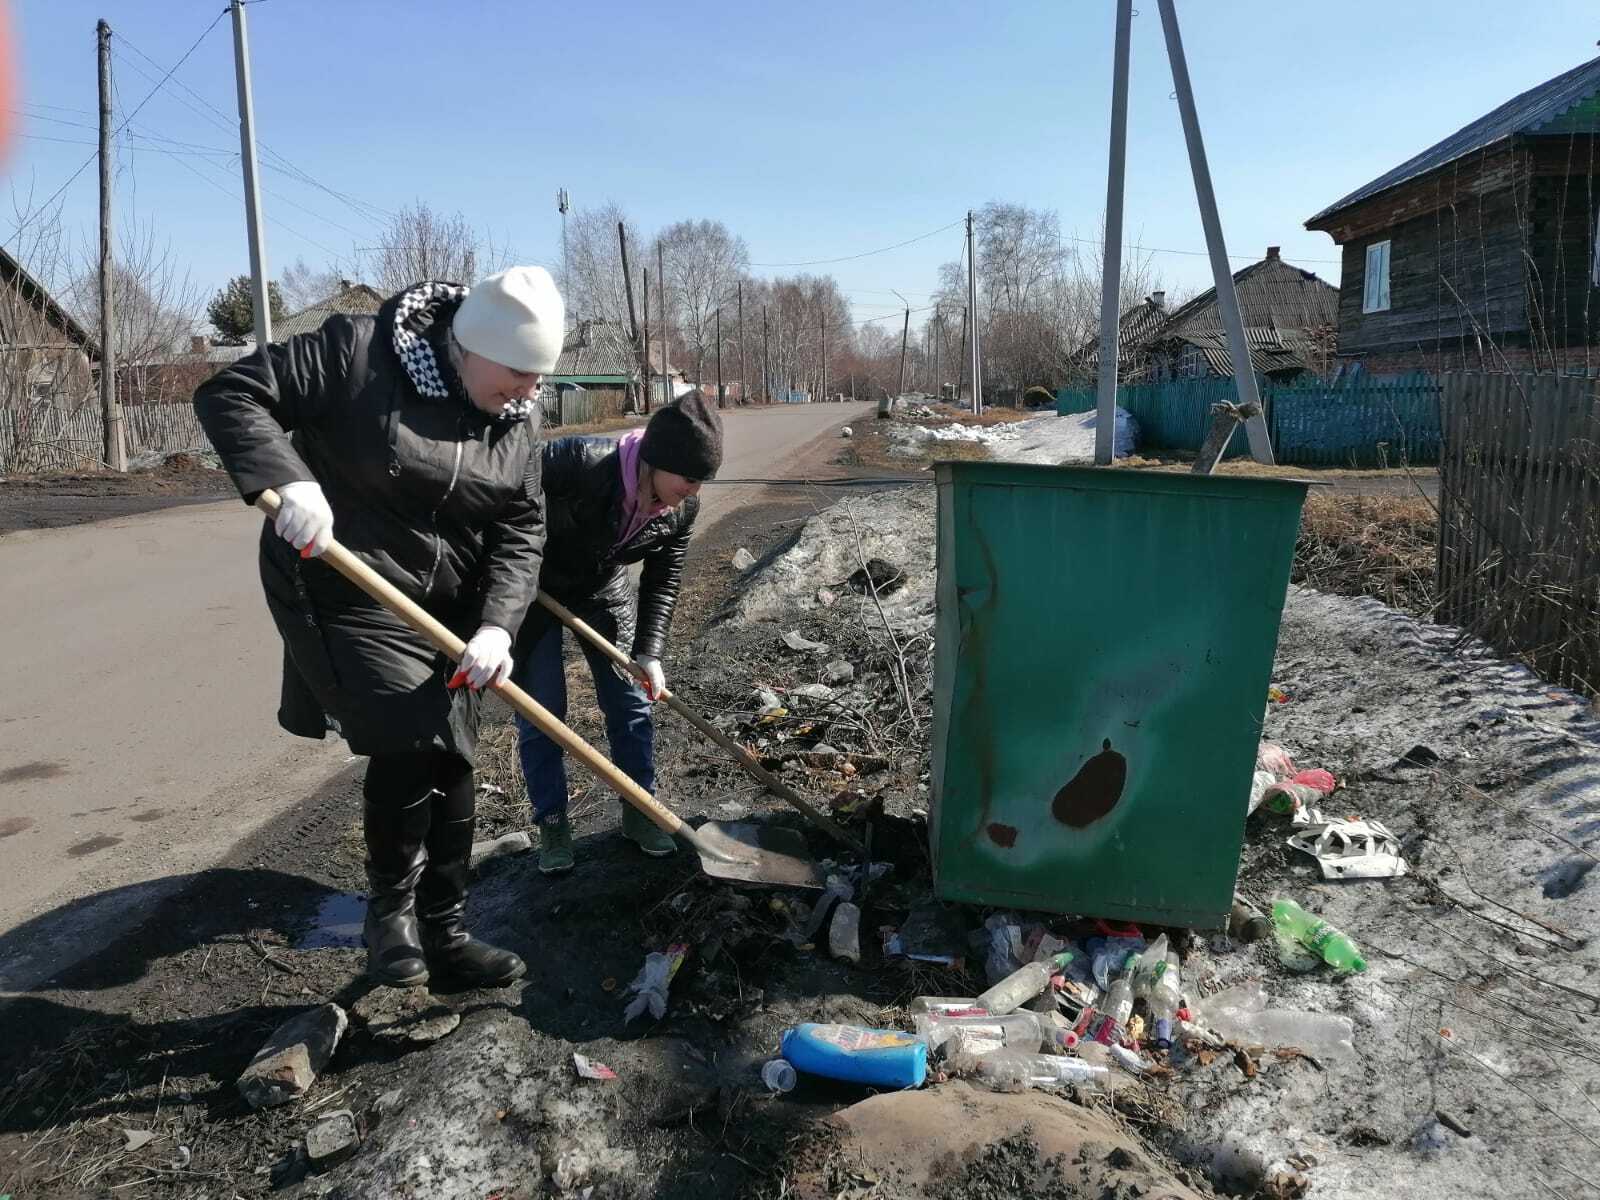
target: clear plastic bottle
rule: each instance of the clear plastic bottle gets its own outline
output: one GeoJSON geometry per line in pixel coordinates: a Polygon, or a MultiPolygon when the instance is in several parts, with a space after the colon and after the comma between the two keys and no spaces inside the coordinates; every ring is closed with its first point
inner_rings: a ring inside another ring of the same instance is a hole
{"type": "Polygon", "coordinates": [[[1014,1012],[998,1016],[988,1015],[956,1017],[932,1013],[917,1014],[914,1018],[916,1037],[926,1043],[931,1050],[937,1048],[956,1031],[965,1031],[998,1039],[1008,1048],[1018,1047],[1030,1051],[1038,1050],[1043,1041],[1042,1020],[1036,1013],[1014,1012]]]}
{"type": "Polygon", "coordinates": [[[798,1076],[794,1067],[784,1059],[779,1058],[767,1062],[763,1067],[761,1075],[764,1084],[774,1093],[786,1093],[792,1091],[797,1083],[798,1076]]]}
{"type": "Polygon", "coordinates": [[[1171,1048],[1174,1017],[1182,1004],[1180,981],[1180,962],[1176,951],[1168,951],[1164,968],[1147,998],[1153,1020],[1153,1042],[1160,1049],[1171,1048]]]}
{"type": "Polygon", "coordinates": [[[1108,1067],[1087,1062],[1081,1058],[1038,1054],[1015,1054],[1008,1051],[986,1057],[979,1062],[977,1072],[980,1079],[997,1090],[1012,1090],[1041,1087],[1057,1087],[1073,1084],[1091,1084],[1111,1074],[1108,1067]]]}
{"type": "Polygon", "coordinates": [[[1110,987],[1098,1009],[1103,1018],[1095,1035],[1097,1040],[1107,1044],[1119,1043],[1123,1038],[1134,1008],[1134,996],[1132,974],[1139,957],[1131,953],[1127,958],[1122,970],[1110,987]]]}
{"type": "Polygon", "coordinates": [[[1041,962],[1027,963],[978,996],[978,1002],[992,1014],[999,1015],[1010,1013],[1028,1000],[1040,994],[1049,984],[1051,977],[1061,971],[1071,961],[1072,953],[1067,951],[1041,962]]]}
{"type": "Polygon", "coordinates": [[[1168,936],[1162,933],[1140,954],[1132,973],[1135,1000],[1148,1000],[1166,968],[1168,949],[1168,936]]]}
{"type": "Polygon", "coordinates": [[[1314,1056],[1335,1059],[1346,1059],[1355,1057],[1353,1021],[1342,1016],[1285,1009],[1267,1009],[1251,1011],[1229,1008],[1211,1012],[1208,1008],[1206,1023],[1214,1032],[1231,1041],[1275,1047],[1296,1047],[1314,1056]]]}
{"type": "Polygon", "coordinates": [[[920,996],[913,999],[907,1009],[912,1015],[923,1014],[931,1014],[960,1017],[989,1015],[976,998],[920,996]]]}
{"type": "Polygon", "coordinates": [[[1278,899],[1272,905],[1272,915],[1276,929],[1321,956],[1325,962],[1341,971],[1360,972],[1366,970],[1366,963],[1353,941],[1344,933],[1327,922],[1307,912],[1292,899],[1278,899]]]}

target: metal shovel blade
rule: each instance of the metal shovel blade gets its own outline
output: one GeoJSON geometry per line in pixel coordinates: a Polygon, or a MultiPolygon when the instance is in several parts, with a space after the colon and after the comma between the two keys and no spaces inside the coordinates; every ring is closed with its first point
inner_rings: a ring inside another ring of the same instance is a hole
{"type": "Polygon", "coordinates": [[[808,853],[803,835],[794,829],[752,822],[721,822],[707,820],[696,829],[697,838],[711,853],[701,853],[700,858],[704,871],[712,877],[793,888],[823,890],[824,884],[819,869],[808,853]]]}

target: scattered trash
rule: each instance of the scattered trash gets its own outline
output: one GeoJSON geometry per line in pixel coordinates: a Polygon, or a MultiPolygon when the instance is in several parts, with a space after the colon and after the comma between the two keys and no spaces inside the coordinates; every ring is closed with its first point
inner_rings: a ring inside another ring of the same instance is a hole
{"type": "Polygon", "coordinates": [[[1430,747],[1418,743],[1410,749],[1394,764],[1399,768],[1432,766],[1440,761],[1440,755],[1430,747]]]}
{"type": "Polygon", "coordinates": [[[855,677],[855,667],[845,659],[838,659],[828,662],[824,668],[824,683],[835,686],[853,681],[855,677]]]}
{"type": "Polygon", "coordinates": [[[949,1043],[959,1036],[967,1048],[976,1049],[979,1056],[987,1052],[982,1043],[992,1043],[989,1049],[1005,1048],[1038,1051],[1046,1039],[1041,1015],[1028,1012],[1013,1012],[1000,1016],[984,1013],[964,1016],[924,1013],[915,1015],[914,1024],[917,1037],[925,1043],[931,1052],[943,1052],[949,1043]]]}
{"type": "Polygon", "coordinates": [[[854,889],[845,877],[835,874],[826,876],[824,892],[813,905],[808,921],[790,940],[798,944],[808,944],[814,942],[829,914],[837,902],[850,900],[854,894],[854,889]]]}
{"type": "Polygon", "coordinates": [[[1209,1031],[1229,1041],[1272,1048],[1293,1046],[1311,1055],[1333,1059],[1349,1059],[1355,1056],[1353,1023],[1347,1018],[1335,1015],[1267,1008],[1265,995],[1260,983],[1250,983],[1219,993],[1204,1003],[1200,1013],[1209,1031]]]}
{"type": "Polygon", "coordinates": [[[846,582],[855,591],[862,594],[876,593],[879,597],[890,594],[904,586],[905,574],[901,569],[879,558],[869,558],[865,565],[852,572],[846,582]]]}
{"type": "Polygon", "coordinates": [[[841,430],[841,437],[847,439],[853,437],[853,429],[849,426],[844,426],[841,430]]]}
{"type": "Polygon", "coordinates": [[[1410,869],[1402,856],[1398,838],[1381,823],[1373,821],[1336,819],[1309,824],[1301,828],[1286,841],[1289,846],[1315,857],[1326,880],[1367,880],[1396,878],[1406,875],[1410,869]]]}
{"type": "Polygon", "coordinates": [[[999,1091],[1018,1091],[1034,1088],[1049,1088],[1096,1083],[1110,1074],[1109,1068],[1080,1058],[1039,1054],[1017,1054],[1002,1052],[986,1057],[978,1066],[978,1076],[990,1087],[999,1091]]]}
{"type": "Polygon", "coordinates": [[[574,1053],[572,1057],[574,1066],[578,1076],[584,1079],[596,1081],[615,1081],[618,1077],[612,1069],[597,1060],[593,1060],[580,1053],[574,1053]]]}
{"type": "Polygon", "coordinates": [[[186,1169],[192,1161],[192,1152],[189,1146],[180,1144],[177,1148],[177,1155],[170,1163],[171,1169],[180,1171],[186,1169]]]}
{"type": "Polygon", "coordinates": [[[805,1023],[787,1031],[782,1037],[781,1054],[798,1070],[834,1079],[886,1087],[918,1087],[926,1080],[927,1047],[924,1042],[904,1032],[837,1024],[805,1023]]]}
{"type": "Polygon", "coordinates": [[[883,930],[883,952],[886,957],[900,957],[960,969],[965,961],[961,950],[963,935],[959,913],[936,900],[931,900],[915,905],[898,931],[888,927],[883,930]]]}
{"type": "Polygon", "coordinates": [[[745,548],[739,547],[732,556],[731,563],[734,569],[741,572],[748,571],[756,565],[756,558],[745,548]]]}
{"type": "Polygon", "coordinates": [[[311,1125],[305,1136],[305,1152],[313,1171],[323,1171],[351,1157],[359,1149],[360,1140],[355,1116],[350,1109],[341,1109],[322,1116],[311,1125]]]}
{"type": "Polygon", "coordinates": [[[1297,773],[1297,769],[1290,756],[1284,748],[1276,744],[1263,742],[1258,748],[1257,769],[1269,772],[1279,779],[1291,778],[1297,773]]]}
{"type": "Polygon", "coordinates": [[[1131,1073],[1137,1075],[1145,1075],[1155,1068],[1154,1063],[1133,1050],[1121,1045],[1112,1045],[1109,1050],[1113,1058],[1118,1064],[1131,1073]]]}
{"type": "Polygon", "coordinates": [[[836,593],[827,587],[817,589],[816,595],[816,599],[819,605],[823,607],[831,607],[836,603],[838,598],[836,593]]]}
{"type": "Polygon", "coordinates": [[[762,1068],[761,1077],[764,1084],[772,1093],[781,1094],[793,1091],[798,1081],[798,1075],[794,1067],[783,1058],[777,1058],[767,1062],[762,1068]]]}
{"type": "Polygon", "coordinates": [[[237,1086],[243,1098],[254,1108],[278,1105],[302,1095],[311,1087],[320,1071],[325,1068],[348,1026],[348,1016],[338,1005],[328,1003],[306,1011],[279,1026],[253,1058],[238,1081],[237,1086]]]}
{"type": "Polygon", "coordinates": [[[781,639],[788,648],[794,651],[804,653],[826,653],[830,648],[828,644],[806,638],[797,631],[791,630],[783,634],[781,639]]]}
{"type": "Polygon", "coordinates": [[[1273,933],[1273,925],[1270,917],[1249,901],[1236,892],[1228,923],[1228,935],[1238,941],[1251,944],[1273,933]]]}
{"type": "Polygon", "coordinates": [[[773,692],[766,689],[757,689],[753,694],[757,704],[757,710],[759,714],[764,715],[775,711],[782,712],[780,698],[773,692]]]}
{"type": "Polygon", "coordinates": [[[1342,972],[1363,972],[1367,964],[1352,940],[1337,928],[1307,912],[1291,899],[1280,899],[1273,903],[1272,915],[1280,940],[1291,939],[1317,954],[1327,963],[1342,972]]]}
{"type": "Polygon", "coordinates": [[[647,1011],[658,1021],[665,1016],[671,981],[685,958],[688,947],[683,944],[672,944],[663,952],[652,952],[648,954],[639,973],[629,985],[627,994],[635,996],[624,1011],[625,1025],[647,1011]]]}
{"type": "Polygon", "coordinates": [[[143,1129],[123,1129],[123,1134],[125,1141],[124,1150],[130,1152],[139,1150],[155,1139],[156,1133],[143,1129]]]}
{"type": "Polygon", "coordinates": [[[914,998],[908,1007],[908,1012],[914,1016],[924,1014],[957,1017],[990,1015],[975,998],[940,997],[922,996],[914,998]]]}
{"type": "Polygon", "coordinates": [[[1435,1115],[1439,1123],[1464,1138],[1472,1137],[1472,1131],[1450,1114],[1442,1110],[1437,1110],[1435,1115]]]}
{"type": "Polygon", "coordinates": [[[847,900],[841,900],[836,907],[829,931],[829,948],[832,956],[858,965],[861,958],[859,933],[861,912],[858,906],[847,900]]]}
{"type": "Polygon", "coordinates": [[[727,821],[744,821],[751,815],[752,810],[748,804],[735,801],[728,801],[719,805],[716,811],[716,819],[727,821]]]}
{"type": "Polygon", "coordinates": [[[1276,684],[1269,686],[1268,693],[1268,700],[1270,703],[1281,704],[1289,702],[1289,695],[1280,687],[1276,684]]]}
{"type": "Polygon", "coordinates": [[[790,689],[788,694],[819,702],[826,702],[832,700],[834,695],[834,689],[824,684],[818,683],[809,683],[790,689]]]}

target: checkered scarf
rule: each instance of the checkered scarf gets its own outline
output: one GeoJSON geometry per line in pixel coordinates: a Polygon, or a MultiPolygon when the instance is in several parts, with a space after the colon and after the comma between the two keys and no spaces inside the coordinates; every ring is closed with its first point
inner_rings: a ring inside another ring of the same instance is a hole
{"type": "MultiPolygon", "coordinates": [[[[421,395],[429,399],[446,400],[454,395],[464,403],[470,403],[455,372],[439,362],[433,346],[426,335],[441,322],[447,323],[468,293],[468,287],[430,281],[414,285],[400,295],[394,319],[393,344],[409,377],[421,395]]],[[[537,398],[524,398],[507,404],[495,417],[508,423],[524,420],[540,411],[537,398]]]]}

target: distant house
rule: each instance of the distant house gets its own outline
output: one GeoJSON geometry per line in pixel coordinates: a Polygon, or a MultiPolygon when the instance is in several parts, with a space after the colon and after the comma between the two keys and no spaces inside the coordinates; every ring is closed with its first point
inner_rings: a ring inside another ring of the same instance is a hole
{"type": "Polygon", "coordinates": [[[328,317],[336,314],[357,315],[375,315],[386,297],[368,285],[341,280],[339,290],[332,295],[273,323],[272,340],[281,341],[291,336],[314,331],[319,328],[328,317]]]}
{"type": "MultiPolygon", "coordinates": [[[[1269,246],[1264,259],[1235,273],[1233,279],[1253,368],[1257,374],[1281,382],[1323,369],[1330,354],[1340,292],[1315,274],[1283,261],[1278,246],[1269,246]]],[[[1167,310],[1164,293],[1158,292],[1123,313],[1119,322],[1119,378],[1123,383],[1157,382],[1175,378],[1226,377],[1233,375],[1232,358],[1214,287],[1176,309],[1167,310]]],[[[1090,371],[1099,369],[1098,341],[1087,344],[1082,361],[1090,371]]]]}
{"type": "Polygon", "coordinates": [[[8,252],[0,246],[0,390],[0,407],[15,408],[22,404],[56,396],[82,398],[92,393],[92,368],[101,359],[98,341],[8,252]]]}
{"type": "MultiPolygon", "coordinates": [[[[639,386],[640,375],[631,341],[626,330],[615,324],[597,320],[583,320],[567,333],[561,354],[553,372],[544,381],[560,393],[580,388],[586,393],[584,421],[625,413],[639,386]]],[[[567,424],[568,417],[564,407],[560,417],[567,424]]]]}
{"type": "Polygon", "coordinates": [[[1597,247],[1597,136],[1600,132],[1600,64],[1599,57],[1525,92],[1342,198],[1305,222],[1308,229],[1326,232],[1344,249],[1338,339],[1339,358],[1378,373],[1447,368],[1540,369],[1595,365],[1600,358],[1600,251],[1597,247]]]}

